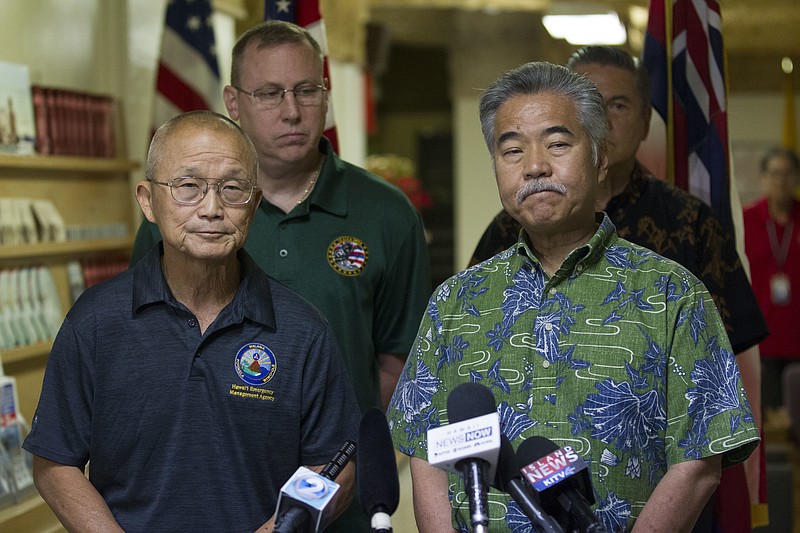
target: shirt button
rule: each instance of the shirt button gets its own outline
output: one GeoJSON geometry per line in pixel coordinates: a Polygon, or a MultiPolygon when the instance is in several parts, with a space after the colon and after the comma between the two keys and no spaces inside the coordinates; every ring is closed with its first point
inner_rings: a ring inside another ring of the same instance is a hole
{"type": "Polygon", "coordinates": [[[193,318],[189,318],[187,321],[188,326],[190,327],[194,327],[196,324],[196,320],[193,318]]]}
{"type": "Polygon", "coordinates": [[[553,329],[553,325],[551,323],[547,323],[546,325],[545,323],[545,330],[547,331],[551,331],[553,329]]]}
{"type": "Polygon", "coordinates": [[[549,368],[550,364],[550,362],[546,360],[544,360],[542,364],[543,368],[549,368]]]}
{"type": "Polygon", "coordinates": [[[557,292],[555,288],[552,288],[548,291],[551,296],[556,294],[556,292],[557,292]]]}
{"type": "Polygon", "coordinates": [[[282,257],[287,257],[288,255],[288,251],[285,249],[281,249],[279,252],[279,256],[282,257]]]}
{"type": "Polygon", "coordinates": [[[583,265],[579,265],[581,264],[577,265],[576,269],[578,272],[582,272],[584,268],[583,265]]]}

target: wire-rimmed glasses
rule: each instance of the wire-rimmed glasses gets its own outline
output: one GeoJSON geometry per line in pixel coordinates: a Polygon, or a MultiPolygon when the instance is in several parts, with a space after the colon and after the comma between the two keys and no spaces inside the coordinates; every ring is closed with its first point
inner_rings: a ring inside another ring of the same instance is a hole
{"type": "Polygon", "coordinates": [[[153,183],[169,187],[172,197],[177,203],[187,205],[194,205],[201,202],[211,187],[215,188],[219,197],[224,204],[231,206],[240,206],[249,203],[253,196],[253,192],[258,186],[249,181],[233,178],[218,180],[214,183],[202,178],[187,176],[182,176],[166,182],[148,180],[153,183]]]}
{"type": "Polygon", "coordinates": [[[322,84],[303,84],[292,88],[270,87],[259,89],[253,92],[249,92],[237,86],[232,86],[237,90],[252,97],[255,103],[260,107],[267,109],[272,109],[278,107],[284,100],[286,93],[291,92],[295,100],[299,105],[306,106],[316,106],[322,104],[327,88],[322,84]]]}

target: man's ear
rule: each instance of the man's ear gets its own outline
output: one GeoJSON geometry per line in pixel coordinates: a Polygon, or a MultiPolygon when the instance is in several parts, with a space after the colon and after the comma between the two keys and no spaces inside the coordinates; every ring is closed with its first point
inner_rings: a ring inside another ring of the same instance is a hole
{"type": "Polygon", "coordinates": [[[149,222],[156,223],[156,220],[153,211],[153,207],[152,203],[153,197],[152,185],[148,180],[143,180],[136,185],[135,190],[136,198],[145,217],[149,222]]]}
{"type": "Polygon", "coordinates": [[[598,168],[598,183],[604,181],[607,176],[608,168],[608,156],[607,151],[604,150],[602,154],[601,153],[599,157],[598,168]]]}
{"type": "Polygon", "coordinates": [[[226,85],[223,91],[223,98],[229,117],[235,121],[239,119],[238,102],[238,96],[237,91],[232,85],[226,85]]]}
{"type": "Polygon", "coordinates": [[[652,115],[655,111],[655,110],[652,106],[648,106],[646,110],[647,111],[643,111],[643,118],[645,123],[644,126],[644,130],[642,138],[640,142],[644,142],[647,138],[649,134],[650,130],[651,121],[652,115]]]}

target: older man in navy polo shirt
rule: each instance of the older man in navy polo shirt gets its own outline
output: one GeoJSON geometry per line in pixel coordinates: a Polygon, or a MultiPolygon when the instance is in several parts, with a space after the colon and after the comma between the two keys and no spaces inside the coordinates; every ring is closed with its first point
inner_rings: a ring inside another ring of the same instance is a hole
{"type": "MultiPolygon", "coordinates": [[[[259,270],[242,247],[261,193],[256,183],[258,162],[253,145],[233,121],[211,112],[192,112],[172,119],[156,131],[148,155],[146,180],[136,185],[136,195],[146,218],[158,225],[164,241],[130,270],[85,292],[69,312],[53,346],[37,411],[24,448],[34,454],[34,479],[41,494],[67,529],[102,531],[238,531],[271,530],[280,487],[301,464],[313,469],[333,458],[342,441],[356,437],[359,410],[334,337],[325,319],[312,305],[259,270]],[[83,472],[91,461],[88,480],[83,472]]],[[[343,489],[336,512],[345,509],[352,495],[353,465],[347,466],[338,479],[343,489]]]]}

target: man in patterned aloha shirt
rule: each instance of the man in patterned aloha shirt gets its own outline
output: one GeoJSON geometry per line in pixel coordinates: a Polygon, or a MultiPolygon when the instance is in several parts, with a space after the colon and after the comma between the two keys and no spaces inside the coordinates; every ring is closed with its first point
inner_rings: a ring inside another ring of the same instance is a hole
{"type": "MultiPolygon", "coordinates": [[[[503,207],[525,228],[515,246],[447,280],[433,294],[388,412],[395,447],[410,456],[416,518],[421,532],[468,531],[469,513],[462,476],[448,474],[427,464],[427,430],[445,423],[448,393],[464,381],[478,381],[493,390],[502,429],[516,447],[526,438],[539,435],[576,449],[588,463],[596,499],[595,513],[610,531],[689,531],[718,482],[723,467],[743,461],[757,445],[759,438],[726,333],[708,291],[698,279],[678,264],[619,237],[607,216],[594,210],[598,186],[607,172],[606,136],[608,129],[603,99],[592,82],[560,66],[535,61],[508,72],[490,85],[480,102],[481,127],[491,155],[503,207]]],[[[490,531],[533,531],[526,517],[507,495],[492,490],[490,502],[490,531]]]]}

